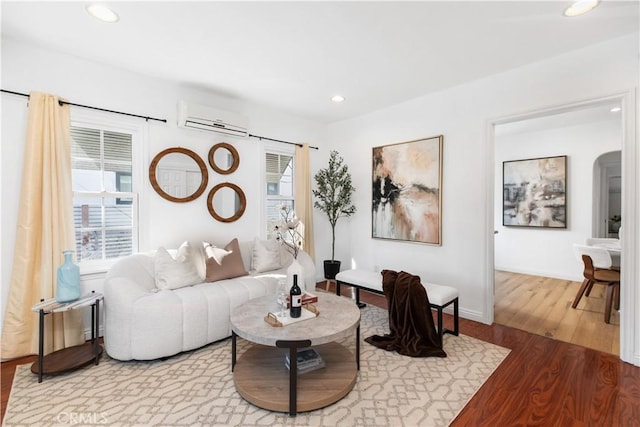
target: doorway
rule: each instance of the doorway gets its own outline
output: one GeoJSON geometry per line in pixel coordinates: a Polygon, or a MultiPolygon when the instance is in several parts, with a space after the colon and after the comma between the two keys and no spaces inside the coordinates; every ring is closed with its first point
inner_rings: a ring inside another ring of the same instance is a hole
{"type": "MultiPolygon", "coordinates": [[[[497,124],[494,128],[494,265],[494,316],[495,322],[552,338],[574,343],[619,355],[619,317],[616,312],[609,325],[603,322],[604,298],[597,292],[573,310],[571,305],[582,280],[582,265],[573,254],[573,243],[584,244],[587,237],[600,237],[600,218],[609,218],[609,213],[615,210],[615,196],[609,196],[609,189],[615,190],[615,169],[613,156],[605,157],[607,153],[622,151],[622,124],[619,99],[568,108],[497,124]],[[555,228],[503,225],[503,193],[502,170],[504,161],[544,158],[567,155],[565,198],[566,202],[566,228],[555,228]],[[602,197],[608,205],[603,205],[602,197]],[[596,171],[596,165],[602,167],[596,171]]],[[[621,204],[622,190],[618,184],[617,206],[621,204]]],[[[622,176],[617,169],[618,180],[622,176]]]]}

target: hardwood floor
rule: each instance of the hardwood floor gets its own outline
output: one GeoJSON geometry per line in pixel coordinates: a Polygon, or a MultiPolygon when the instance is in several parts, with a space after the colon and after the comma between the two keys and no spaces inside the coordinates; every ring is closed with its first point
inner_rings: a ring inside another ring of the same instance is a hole
{"type": "MultiPolygon", "coordinates": [[[[460,318],[460,331],[464,334],[511,349],[511,352],[470,401],[453,422],[451,426],[542,426],[546,427],[563,426],[633,427],[640,426],[640,368],[621,362],[617,356],[538,335],[518,329],[501,325],[486,325],[460,318]]],[[[33,362],[34,357],[1,363],[2,386],[1,397],[3,419],[16,364],[33,362]]],[[[361,292],[362,301],[387,309],[387,305],[384,296],[361,292]]],[[[445,322],[452,322],[451,316],[445,314],[445,322]]],[[[343,289],[343,295],[350,293],[343,289]]]]}
{"type": "Polygon", "coordinates": [[[620,322],[619,313],[613,309],[609,325],[604,322],[604,286],[595,285],[589,297],[583,296],[577,308],[572,310],[571,306],[581,284],[579,282],[500,271],[495,271],[494,319],[495,323],[527,331],[536,334],[613,354],[619,356],[620,322]]]}
{"type": "MultiPolygon", "coordinates": [[[[460,318],[460,333],[511,349],[510,354],[479,390],[451,424],[452,427],[471,426],[503,427],[512,426],[570,427],[640,427],[640,368],[623,362],[617,356],[578,345],[564,342],[503,325],[487,325],[460,318]]],[[[386,299],[382,296],[361,291],[361,301],[387,309],[386,299]]],[[[445,313],[445,322],[453,323],[451,317],[445,313]]]]}

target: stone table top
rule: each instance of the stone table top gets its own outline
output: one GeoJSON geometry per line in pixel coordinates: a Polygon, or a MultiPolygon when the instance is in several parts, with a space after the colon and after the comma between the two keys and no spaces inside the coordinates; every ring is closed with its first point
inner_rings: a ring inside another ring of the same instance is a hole
{"type": "Polygon", "coordinates": [[[231,328],[238,336],[255,343],[271,346],[275,346],[277,341],[286,340],[290,341],[311,340],[311,345],[318,345],[328,343],[350,335],[358,326],[360,322],[360,310],[351,299],[323,293],[318,293],[318,301],[314,304],[319,311],[319,315],[315,318],[281,327],[274,327],[267,323],[264,319],[268,312],[275,313],[279,311],[276,295],[268,295],[253,299],[232,310],[230,317],[231,328]]]}

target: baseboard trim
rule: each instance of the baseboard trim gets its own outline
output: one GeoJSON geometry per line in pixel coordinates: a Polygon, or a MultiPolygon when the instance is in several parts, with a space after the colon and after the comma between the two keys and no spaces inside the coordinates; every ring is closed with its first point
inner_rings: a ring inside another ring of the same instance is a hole
{"type": "Polygon", "coordinates": [[[582,276],[577,276],[560,274],[556,272],[543,271],[527,269],[520,268],[516,267],[495,265],[494,270],[498,270],[508,272],[537,276],[554,278],[563,280],[567,280],[579,282],[583,280],[582,276]]]}
{"type": "MultiPolygon", "coordinates": [[[[90,341],[91,339],[91,328],[85,328],[84,331],[84,337],[85,341],[90,341]]],[[[98,338],[103,337],[104,337],[104,327],[101,325],[98,332],[99,333],[98,338]]]]}
{"type": "MultiPolygon", "coordinates": [[[[465,319],[474,321],[485,324],[488,324],[485,319],[483,315],[480,311],[475,310],[471,310],[460,307],[459,310],[459,316],[465,319]]],[[[445,312],[449,312],[450,315],[452,312],[448,306],[445,312]]]]}

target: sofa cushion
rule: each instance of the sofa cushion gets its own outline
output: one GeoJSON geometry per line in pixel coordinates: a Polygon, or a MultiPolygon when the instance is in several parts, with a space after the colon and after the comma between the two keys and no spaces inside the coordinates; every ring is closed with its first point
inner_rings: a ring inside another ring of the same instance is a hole
{"type": "Polygon", "coordinates": [[[206,260],[206,281],[211,282],[225,279],[229,279],[241,276],[247,275],[242,259],[238,240],[234,238],[233,240],[226,245],[224,249],[231,252],[222,259],[222,263],[218,264],[215,259],[211,258],[206,260]]]}
{"type": "Polygon", "coordinates": [[[280,244],[274,240],[263,240],[255,238],[252,255],[252,270],[257,273],[274,270],[281,268],[280,249],[280,244]]]}
{"type": "Polygon", "coordinates": [[[191,254],[191,246],[186,242],[180,247],[175,260],[163,246],[158,249],[154,258],[154,266],[156,287],[161,290],[166,290],[175,289],[200,283],[201,279],[193,262],[191,254]]]}

